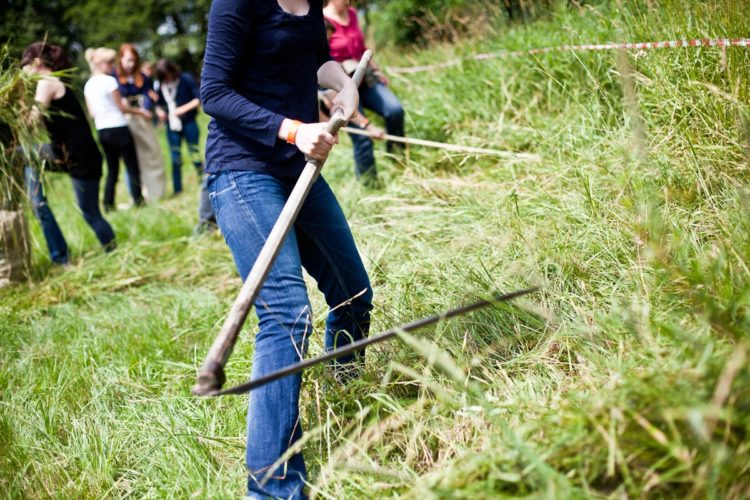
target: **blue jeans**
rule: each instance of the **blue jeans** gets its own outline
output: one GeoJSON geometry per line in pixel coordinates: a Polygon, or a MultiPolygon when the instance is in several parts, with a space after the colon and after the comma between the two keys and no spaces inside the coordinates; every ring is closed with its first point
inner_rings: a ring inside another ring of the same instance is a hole
{"type": "MultiPolygon", "coordinates": [[[[404,136],[404,111],[398,98],[391,92],[389,88],[380,82],[371,87],[360,86],[360,107],[359,112],[364,115],[364,109],[370,109],[385,119],[386,132],[391,135],[404,136]]],[[[355,171],[357,176],[376,174],[373,142],[369,137],[358,135],[350,134],[354,149],[355,171]]],[[[401,146],[395,143],[388,142],[386,146],[389,152],[393,152],[394,148],[401,146]]],[[[355,127],[357,125],[349,124],[355,127]]]]}
{"type": "MultiPolygon", "coordinates": [[[[294,226],[284,243],[255,303],[255,309],[259,319],[259,331],[256,337],[252,379],[300,361],[312,330],[312,314],[302,271],[303,266],[315,280],[329,307],[324,343],[328,350],[365,337],[369,330],[372,291],[367,273],[361,260],[346,219],[333,193],[321,176],[313,185],[294,226]]],[[[301,452],[273,471],[268,481],[263,480],[270,467],[302,434],[298,403],[301,381],[301,374],[283,378],[250,393],[247,421],[247,439],[248,495],[255,498],[277,497],[298,499],[305,498],[302,490],[306,476],[306,467],[301,452]]],[[[282,179],[256,171],[224,171],[208,176],[208,190],[213,209],[242,279],[246,278],[294,185],[295,179],[282,179]]],[[[364,359],[362,354],[338,359],[336,367],[357,366],[364,359]]]]}
{"type": "Polygon", "coordinates": [[[27,166],[25,169],[25,182],[33,213],[39,221],[44,236],[46,241],[51,261],[56,264],[65,264],[69,261],[67,244],[58,224],[51,209],[48,204],[38,172],[35,168],[27,166]]]}
{"type": "Polygon", "coordinates": [[[172,178],[175,195],[183,190],[181,173],[182,167],[182,155],[181,150],[183,138],[187,143],[189,152],[194,166],[197,170],[202,170],[202,162],[199,149],[199,130],[196,120],[191,120],[182,124],[182,131],[177,132],[172,130],[167,126],[167,139],[170,149],[172,164],[172,178]]]}
{"type": "Polygon", "coordinates": [[[103,248],[108,252],[114,250],[116,245],[114,232],[111,226],[102,215],[99,204],[99,189],[100,179],[81,179],[71,177],[72,184],[78,205],[82,213],[84,219],[92,229],[103,248]]]}
{"type": "MultiPolygon", "coordinates": [[[[59,264],[66,264],[69,260],[67,244],[53,213],[48,204],[39,174],[39,170],[31,166],[25,166],[25,178],[26,186],[33,212],[39,221],[46,241],[52,262],[59,264]]],[[[79,207],[85,220],[94,231],[101,245],[108,251],[115,248],[115,235],[111,227],[101,213],[99,206],[99,179],[84,180],[71,177],[73,187],[79,207]]],[[[39,148],[39,157],[46,161],[54,161],[54,154],[50,145],[46,144],[39,148]]]]}

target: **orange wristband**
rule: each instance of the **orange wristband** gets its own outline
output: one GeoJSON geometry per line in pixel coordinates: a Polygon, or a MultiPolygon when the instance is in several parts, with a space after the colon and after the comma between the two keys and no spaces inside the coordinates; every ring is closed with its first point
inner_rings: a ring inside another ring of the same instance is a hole
{"type": "Polygon", "coordinates": [[[287,144],[296,144],[296,137],[299,126],[303,123],[298,120],[294,120],[291,125],[288,132],[286,140],[287,144]]]}

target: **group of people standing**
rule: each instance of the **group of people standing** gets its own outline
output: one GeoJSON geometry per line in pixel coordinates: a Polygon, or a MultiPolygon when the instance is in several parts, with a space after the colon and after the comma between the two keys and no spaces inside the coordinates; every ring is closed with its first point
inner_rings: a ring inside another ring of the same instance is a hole
{"type": "MultiPolygon", "coordinates": [[[[85,54],[91,73],[83,92],[88,113],[93,120],[107,167],[101,202],[104,212],[116,211],[116,190],[121,162],[125,164],[127,185],[134,207],[163,198],[167,191],[164,159],[156,133],[155,124],[164,123],[172,163],[171,176],[174,194],[182,193],[182,143],[187,143],[190,161],[203,181],[198,210],[198,231],[216,228],[216,221],[208,196],[199,144],[200,133],[196,118],[201,102],[198,86],[194,78],[168,59],[159,60],[155,65],[142,62],[135,46],[125,42],[117,51],[104,47],[88,49],[85,54]]],[[[69,258],[67,245],[45,195],[40,176],[41,170],[30,157],[35,156],[44,162],[47,171],[64,171],[70,174],[80,209],[105,249],[115,248],[114,233],[99,209],[99,181],[103,174],[100,150],[90,132],[87,118],[65,76],[54,74],[72,68],[71,63],[61,46],[39,42],[26,47],[22,57],[23,70],[41,75],[36,92],[37,105],[49,112],[39,113],[52,141],[33,152],[27,152],[26,183],[33,210],[41,224],[53,263],[66,264],[69,258]]],[[[385,76],[375,67],[371,67],[359,92],[359,108],[350,125],[368,131],[372,137],[381,138],[386,133],[401,136],[404,132],[404,113],[400,103],[390,90],[385,76]],[[366,116],[365,107],[384,118],[386,132],[371,123],[366,116]]],[[[347,74],[351,74],[365,51],[365,40],[355,12],[347,0],[329,0],[324,3],[323,16],[332,59],[340,63],[347,74]]],[[[376,177],[373,140],[368,136],[350,134],[354,149],[355,173],[367,181],[376,177]]],[[[321,114],[324,118],[335,96],[335,90],[320,93],[321,114]]],[[[391,153],[399,145],[388,142],[387,147],[391,153]]]]}
{"type": "MultiPolygon", "coordinates": [[[[107,168],[101,205],[106,213],[117,209],[115,195],[121,160],[125,165],[128,189],[134,206],[158,200],[166,195],[165,166],[155,127],[157,120],[164,123],[172,158],[172,178],[175,194],[182,192],[182,141],[187,142],[194,166],[202,178],[202,164],[198,145],[199,137],[196,116],[200,103],[198,87],[193,78],[168,60],[160,60],[155,67],[156,84],[152,83],[150,68],[142,68],[138,52],[132,44],[123,44],[118,53],[109,48],[88,49],[85,54],[91,73],[83,91],[88,115],[93,119],[107,168]]],[[[91,132],[87,115],[70,85],[71,62],[62,47],[38,41],[24,49],[21,62],[24,71],[39,75],[35,96],[36,106],[33,119],[41,120],[51,141],[33,151],[25,151],[25,179],[34,214],[39,219],[53,264],[65,264],[70,260],[67,244],[45,196],[40,174],[43,170],[65,172],[70,175],[78,204],[85,220],[91,226],[104,249],[108,251],[116,246],[114,231],[101,212],[99,195],[103,159],[98,145],[91,132]]],[[[214,216],[202,207],[200,219],[209,220],[214,216]]]]}

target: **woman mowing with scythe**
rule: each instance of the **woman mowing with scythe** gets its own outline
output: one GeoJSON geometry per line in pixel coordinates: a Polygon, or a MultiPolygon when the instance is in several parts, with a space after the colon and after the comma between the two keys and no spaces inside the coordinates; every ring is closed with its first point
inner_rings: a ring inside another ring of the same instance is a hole
{"type": "MultiPolygon", "coordinates": [[[[337,140],[317,120],[317,84],[339,92],[331,106],[349,118],[358,106],[357,88],[336,62],[331,61],[322,15],[322,0],[214,0],[211,10],[201,87],[202,106],[211,117],[206,148],[207,185],[213,209],[243,281],[249,272],[306,162],[305,155],[323,161],[337,140]]],[[[368,335],[372,295],[369,280],[343,212],[324,178],[317,178],[260,291],[255,307],[259,320],[252,373],[253,379],[298,361],[305,350],[306,340],[312,329],[312,313],[302,273],[303,266],[316,281],[329,307],[325,338],[326,348],[331,350],[368,335]]],[[[251,393],[248,412],[246,463],[249,470],[248,495],[253,498],[305,498],[306,468],[300,452],[273,471],[271,467],[302,434],[298,405],[301,377],[297,375],[279,380],[251,393]]],[[[338,359],[336,367],[357,366],[363,354],[338,359]]]]}

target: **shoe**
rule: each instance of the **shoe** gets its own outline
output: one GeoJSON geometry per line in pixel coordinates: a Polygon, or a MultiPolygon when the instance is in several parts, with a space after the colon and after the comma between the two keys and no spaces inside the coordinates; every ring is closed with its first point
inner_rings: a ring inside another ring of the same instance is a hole
{"type": "Polygon", "coordinates": [[[108,243],[102,246],[105,252],[106,253],[110,253],[117,249],[117,245],[116,240],[113,239],[108,243]]]}
{"type": "Polygon", "coordinates": [[[203,234],[210,234],[218,231],[219,227],[215,221],[211,220],[200,221],[196,226],[193,231],[193,235],[196,236],[203,234]]]}
{"type": "Polygon", "coordinates": [[[375,175],[366,174],[359,178],[365,188],[371,190],[379,190],[384,189],[385,185],[381,178],[375,175]]]}

